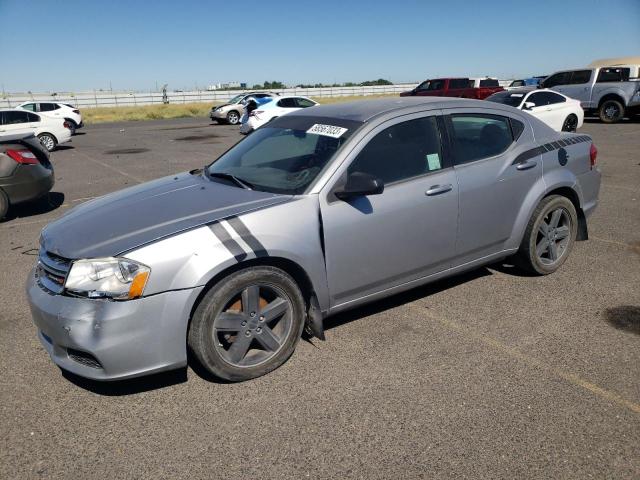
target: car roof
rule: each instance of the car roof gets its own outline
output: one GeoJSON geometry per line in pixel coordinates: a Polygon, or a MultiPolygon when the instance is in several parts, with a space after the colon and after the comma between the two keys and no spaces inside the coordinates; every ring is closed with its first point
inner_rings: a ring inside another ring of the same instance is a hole
{"type": "Polygon", "coordinates": [[[393,114],[398,115],[415,111],[457,108],[474,108],[503,109],[512,113],[511,109],[496,103],[490,103],[480,100],[439,97],[393,97],[388,98],[364,100],[324,105],[320,104],[313,107],[292,112],[287,116],[311,116],[335,118],[362,122],[366,122],[376,117],[393,114]]]}

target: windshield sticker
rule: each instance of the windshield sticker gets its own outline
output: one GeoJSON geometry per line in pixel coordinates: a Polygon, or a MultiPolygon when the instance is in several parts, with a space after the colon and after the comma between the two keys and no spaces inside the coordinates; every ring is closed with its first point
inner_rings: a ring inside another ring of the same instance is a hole
{"type": "Polygon", "coordinates": [[[310,128],[308,129],[306,133],[327,136],[334,138],[340,138],[348,129],[346,128],[335,126],[319,124],[315,124],[310,128]]]}

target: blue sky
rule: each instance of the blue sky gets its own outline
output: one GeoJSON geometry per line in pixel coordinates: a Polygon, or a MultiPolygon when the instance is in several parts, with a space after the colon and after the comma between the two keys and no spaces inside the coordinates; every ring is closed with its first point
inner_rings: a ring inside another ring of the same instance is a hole
{"type": "Polygon", "coordinates": [[[0,0],[0,83],[6,91],[80,91],[111,87],[115,90],[148,90],[167,82],[170,89],[202,87],[212,83],[234,81],[257,83],[273,79],[292,85],[299,83],[361,81],[383,77],[397,83],[437,76],[493,76],[509,78],[550,73],[558,69],[585,65],[596,58],[640,55],[640,0],[609,0],[461,1],[376,0],[270,1],[164,1],[114,0],[92,1],[0,0]]]}

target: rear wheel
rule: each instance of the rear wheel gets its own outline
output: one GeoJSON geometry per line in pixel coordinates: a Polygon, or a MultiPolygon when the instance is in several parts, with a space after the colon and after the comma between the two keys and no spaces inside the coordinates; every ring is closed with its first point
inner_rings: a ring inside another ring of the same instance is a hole
{"type": "Polygon", "coordinates": [[[232,381],[243,381],[261,376],[279,367],[291,356],[304,328],[305,304],[301,292],[293,279],[283,271],[273,267],[259,266],[245,269],[232,274],[211,288],[195,310],[188,335],[188,344],[202,365],[212,374],[222,379],[232,381]]]}
{"type": "Polygon", "coordinates": [[[519,266],[532,273],[539,275],[545,275],[555,272],[566,260],[574,244],[577,233],[577,215],[574,205],[568,198],[558,195],[553,195],[543,199],[534,211],[528,224],[519,250],[516,256],[516,260],[519,266]]]}
{"type": "Polygon", "coordinates": [[[70,129],[69,127],[72,136],[75,135],[77,129],[77,125],[73,120],[69,119],[65,119],[65,121],[70,125],[70,129]]]}
{"type": "Polygon", "coordinates": [[[624,116],[625,110],[623,104],[617,100],[610,99],[603,102],[599,108],[598,112],[601,121],[605,123],[616,123],[622,120],[624,116]]]}
{"type": "Polygon", "coordinates": [[[227,115],[227,122],[232,125],[236,125],[239,121],[240,120],[240,116],[238,112],[234,110],[231,110],[227,115]]]}
{"type": "Polygon", "coordinates": [[[57,140],[56,139],[52,134],[47,133],[43,133],[37,136],[43,146],[50,152],[54,150],[57,144],[57,140]]]}
{"type": "Polygon", "coordinates": [[[562,131],[569,132],[574,132],[577,130],[578,124],[578,119],[576,115],[574,114],[570,114],[565,120],[562,127],[562,131]]]}
{"type": "Polygon", "coordinates": [[[9,207],[9,201],[7,196],[5,192],[1,189],[0,190],[0,220],[2,220],[6,215],[8,211],[9,207]]]}

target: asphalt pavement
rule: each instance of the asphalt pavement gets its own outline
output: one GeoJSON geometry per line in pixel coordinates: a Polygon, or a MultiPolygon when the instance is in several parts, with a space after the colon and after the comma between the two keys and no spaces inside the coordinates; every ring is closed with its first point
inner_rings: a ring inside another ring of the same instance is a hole
{"type": "Polygon", "coordinates": [[[239,384],[216,383],[192,360],[188,369],[119,383],[94,383],[59,371],[39,344],[23,290],[27,274],[35,262],[40,229],[79,203],[127,186],[205,165],[241,138],[238,127],[211,125],[206,118],[88,125],[52,156],[57,181],[48,201],[16,208],[0,226],[0,357],[2,368],[0,396],[0,478],[156,479],[395,478],[512,478],[640,479],[640,122],[611,125],[589,122],[580,131],[594,136],[603,177],[600,206],[589,222],[590,241],[578,243],[560,272],[544,277],[525,276],[504,262],[405,293],[328,319],[327,341],[303,341],[285,366],[260,379],[239,384]]]}

